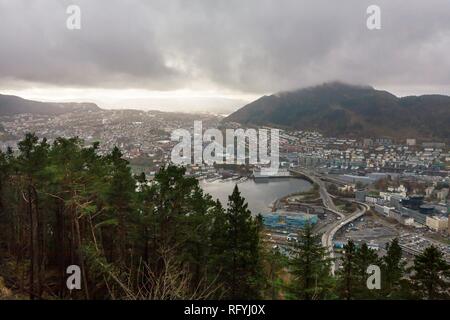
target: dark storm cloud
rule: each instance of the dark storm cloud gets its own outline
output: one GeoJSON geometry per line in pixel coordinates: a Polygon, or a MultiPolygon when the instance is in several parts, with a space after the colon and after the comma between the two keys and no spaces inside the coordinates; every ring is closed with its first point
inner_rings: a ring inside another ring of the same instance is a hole
{"type": "Polygon", "coordinates": [[[83,86],[167,90],[208,86],[254,93],[282,90],[332,80],[338,80],[383,86],[447,86],[450,82],[450,2],[446,0],[373,1],[357,0],[333,1],[269,0],[128,0],[74,0],[70,1],[52,0],[0,0],[0,86],[7,87],[22,83],[47,84],[59,86],[83,86]],[[66,29],[66,9],[69,4],[78,4],[82,11],[82,29],[76,32],[66,29]],[[382,12],[382,29],[375,31],[366,29],[366,8],[371,4],[380,5],[382,12]]]}

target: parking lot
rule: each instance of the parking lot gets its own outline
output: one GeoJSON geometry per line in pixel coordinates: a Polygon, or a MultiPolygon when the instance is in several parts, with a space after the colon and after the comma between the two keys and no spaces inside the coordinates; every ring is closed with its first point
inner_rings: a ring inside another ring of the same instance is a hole
{"type": "Polygon", "coordinates": [[[345,243],[352,239],[356,244],[365,243],[370,244],[374,248],[385,248],[386,243],[399,236],[400,232],[395,228],[382,223],[372,216],[368,215],[358,219],[354,222],[349,224],[340,230],[336,235],[335,241],[345,243]]]}

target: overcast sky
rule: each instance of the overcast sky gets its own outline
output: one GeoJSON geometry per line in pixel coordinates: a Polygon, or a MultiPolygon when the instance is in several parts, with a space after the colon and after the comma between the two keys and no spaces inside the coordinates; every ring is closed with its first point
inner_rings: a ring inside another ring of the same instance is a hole
{"type": "Polygon", "coordinates": [[[359,84],[367,84],[399,94],[450,93],[450,0],[339,0],[94,0],[0,0],[0,93],[9,93],[42,100],[85,100],[97,102],[104,107],[134,107],[138,106],[159,107],[170,109],[196,106],[209,107],[238,106],[261,95],[336,80],[359,84]],[[371,30],[366,27],[366,9],[371,3],[381,7],[381,30],[371,30]],[[81,30],[66,29],[67,5],[77,4],[81,9],[81,30]]]}

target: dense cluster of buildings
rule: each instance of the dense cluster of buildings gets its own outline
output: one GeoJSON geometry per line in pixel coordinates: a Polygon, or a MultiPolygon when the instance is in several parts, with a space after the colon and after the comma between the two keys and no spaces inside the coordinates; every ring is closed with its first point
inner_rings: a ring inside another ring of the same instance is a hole
{"type": "Polygon", "coordinates": [[[416,145],[416,139],[408,139],[401,143],[395,143],[390,139],[341,139],[323,136],[316,132],[294,131],[296,132],[283,132],[281,136],[282,151],[286,154],[294,153],[300,166],[316,168],[320,167],[336,173],[363,172],[392,172],[416,171],[438,173],[449,169],[450,153],[445,143],[437,142],[424,142],[416,145]]]}
{"type": "Polygon", "coordinates": [[[411,195],[407,196],[403,186],[400,192],[380,192],[379,195],[369,194],[364,190],[355,191],[356,200],[367,203],[373,207],[375,211],[387,217],[392,218],[404,225],[421,227],[419,226],[425,226],[432,230],[437,232],[450,233],[450,225],[448,217],[450,209],[447,203],[424,203],[424,196],[418,195],[411,195]]]}
{"type": "Polygon", "coordinates": [[[94,142],[100,142],[99,153],[104,154],[111,151],[115,146],[120,148],[125,158],[130,159],[132,164],[149,173],[170,160],[170,153],[175,143],[169,138],[175,129],[192,127],[194,120],[202,120],[206,125],[217,126],[220,118],[210,115],[195,115],[175,113],[167,113],[155,111],[127,110],[110,110],[86,111],[79,110],[55,116],[30,114],[19,114],[0,117],[0,151],[10,147],[17,150],[17,143],[24,138],[26,133],[33,132],[40,138],[46,137],[51,144],[54,139],[61,137],[69,138],[78,137],[88,146],[94,142]]]}

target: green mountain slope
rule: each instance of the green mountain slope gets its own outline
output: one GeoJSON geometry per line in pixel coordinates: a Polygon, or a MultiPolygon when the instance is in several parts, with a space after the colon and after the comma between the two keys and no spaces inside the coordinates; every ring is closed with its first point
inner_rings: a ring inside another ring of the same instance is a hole
{"type": "Polygon", "coordinates": [[[317,130],[327,135],[335,136],[360,137],[384,137],[401,138],[412,137],[430,139],[450,140],[450,97],[439,95],[412,96],[400,98],[386,91],[380,91],[368,86],[357,86],[334,82],[312,87],[265,96],[245,106],[229,116],[226,120],[245,124],[270,125],[303,130],[317,130]]]}

